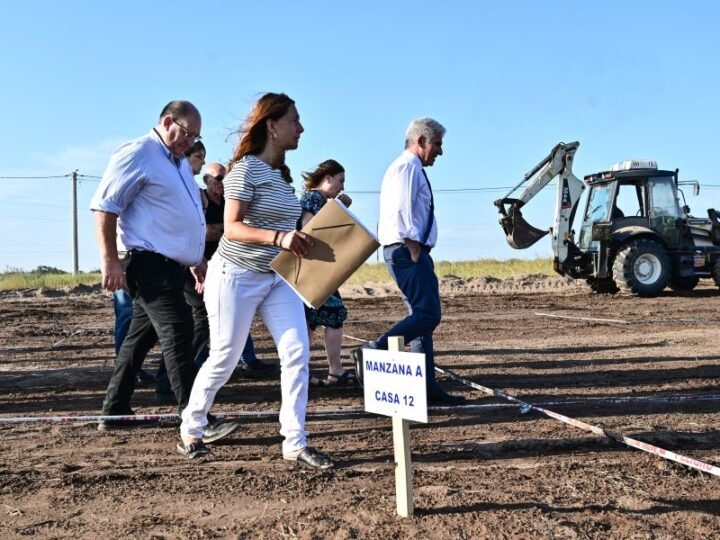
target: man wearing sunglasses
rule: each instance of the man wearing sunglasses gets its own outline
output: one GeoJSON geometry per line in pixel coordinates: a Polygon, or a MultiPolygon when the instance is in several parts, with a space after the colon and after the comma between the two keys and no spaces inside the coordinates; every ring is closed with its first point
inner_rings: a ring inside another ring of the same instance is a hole
{"type": "MultiPolygon", "coordinates": [[[[124,416],[134,414],[130,406],[137,373],[147,353],[158,339],[161,345],[171,386],[181,411],[187,406],[195,374],[192,351],[193,320],[183,293],[186,272],[189,267],[198,283],[204,283],[206,267],[204,258],[206,223],[199,190],[184,154],[200,139],[201,117],[196,107],[188,101],[172,101],[163,108],[157,124],[146,135],[122,145],[114,153],[89,207],[94,211],[96,233],[101,257],[102,287],[112,292],[126,286],[133,300],[133,315],[128,333],[119,351],[103,405],[103,416],[124,416]],[[118,251],[128,252],[123,265],[120,261],[118,251]]],[[[141,427],[154,423],[143,419],[125,420],[110,419],[99,423],[99,430],[141,427]]],[[[215,440],[233,428],[210,424],[208,436],[215,440]]]]}

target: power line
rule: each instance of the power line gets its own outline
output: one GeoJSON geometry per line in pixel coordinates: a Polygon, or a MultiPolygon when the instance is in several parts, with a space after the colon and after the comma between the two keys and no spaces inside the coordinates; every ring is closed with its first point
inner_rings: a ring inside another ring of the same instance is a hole
{"type": "MultiPolygon", "coordinates": [[[[460,193],[483,192],[488,192],[503,191],[512,189],[516,186],[494,186],[492,187],[464,188],[456,188],[434,189],[434,193],[460,193]]],[[[0,180],[19,179],[54,179],[67,178],[71,177],[73,173],[69,173],[64,175],[32,176],[0,176],[0,180]]],[[[348,190],[348,194],[359,195],[372,194],[376,195],[381,192],[378,190],[348,190]]],[[[103,177],[96,175],[77,174],[75,178],[80,179],[99,180],[103,177]]],[[[715,189],[720,188],[720,184],[705,184],[701,183],[700,187],[708,189],[715,189]]],[[[542,188],[556,187],[556,184],[551,183],[542,188]]]]}
{"type": "MultiPolygon", "coordinates": [[[[437,193],[451,193],[495,191],[512,189],[508,186],[499,186],[497,187],[465,188],[457,188],[437,189],[433,190],[437,193]]],[[[72,172],[68,174],[53,176],[0,176],[0,179],[48,179],[67,178],[72,176],[72,172]]],[[[380,190],[350,190],[349,192],[353,194],[379,194],[380,190]]],[[[102,176],[93,175],[77,174],[76,178],[81,179],[94,179],[101,180],[102,176]]]]}
{"type": "MultiPolygon", "coordinates": [[[[72,176],[72,172],[64,175],[31,176],[0,176],[0,179],[51,179],[68,178],[72,176]]],[[[93,175],[77,174],[76,178],[97,179],[101,179],[101,176],[93,175]]]]}
{"type": "Polygon", "coordinates": [[[3,255],[28,255],[52,253],[58,254],[59,253],[66,254],[68,250],[48,250],[42,249],[44,250],[24,251],[3,251],[3,255]]]}
{"type": "MultiPolygon", "coordinates": [[[[55,208],[60,209],[66,209],[70,201],[61,198],[61,203],[54,204],[42,203],[37,202],[33,199],[25,199],[21,197],[17,197],[13,199],[13,203],[22,203],[27,204],[33,207],[55,208]]],[[[31,217],[34,219],[34,216],[31,217]]]]}
{"type": "Polygon", "coordinates": [[[64,175],[46,176],[0,176],[0,179],[50,179],[65,178],[70,177],[72,173],[69,173],[64,175]]]}
{"type": "MultiPolygon", "coordinates": [[[[504,191],[512,188],[509,186],[506,187],[502,186],[498,187],[472,188],[455,188],[439,189],[433,188],[433,193],[449,193],[472,192],[497,191],[504,191]]],[[[381,192],[378,190],[348,190],[348,194],[378,194],[381,192]]]]}
{"type": "MultiPolygon", "coordinates": [[[[3,214],[2,218],[21,220],[44,222],[55,222],[66,223],[69,219],[57,218],[50,218],[34,216],[19,216],[3,214]]],[[[80,222],[87,224],[93,223],[93,220],[83,220],[80,222]]]]}

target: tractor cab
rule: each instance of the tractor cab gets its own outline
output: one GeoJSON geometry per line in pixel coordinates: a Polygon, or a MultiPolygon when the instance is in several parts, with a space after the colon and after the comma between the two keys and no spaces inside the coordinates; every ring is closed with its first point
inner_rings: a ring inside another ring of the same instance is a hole
{"type": "Polygon", "coordinates": [[[620,290],[639,296],[656,296],[668,285],[675,290],[692,290],[701,278],[712,278],[720,287],[720,212],[709,208],[707,218],[692,217],[680,186],[693,185],[696,196],[699,191],[698,181],[678,181],[678,171],[660,170],[654,160],[633,160],[616,163],[610,170],[586,176],[583,182],[572,173],[572,162],[580,142],[557,144],[546,157],[525,175],[524,179],[505,197],[494,202],[502,216],[500,223],[510,246],[519,249],[527,248],[549,233],[554,256],[553,267],[559,274],[586,281],[594,292],[616,292],[620,290]],[[522,208],[556,176],[558,181],[553,226],[546,230],[533,228],[523,219],[522,208]],[[578,235],[571,229],[582,193],[589,187],[589,191],[578,235]],[[516,198],[510,196],[524,184],[524,192],[516,198]]]}
{"type": "Polygon", "coordinates": [[[598,239],[602,234],[611,235],[621,242],[629,236],[636,236],[644,231],[653,236],[657,235],[667,248],[678,248],[682,245],[681,224],[686,218],[686,206],[680,204],[677,186],[677,171],[658,170],[656,162],[649,160],[633,160],[614,164],[612,170],[589,175],[584,178],[585,184],[590,188],[579,237],[579,248],[585,251],[596,251],[598,247],[598,239]],[[596,230],[594,239],[592,229],[596,230]]]}
{"type": "Polygon", "coordinates": [[[655,162],[634,160],[615,164],[611,170],[587,176],[583,179],[590,190],[580,232],[578,246],[580,251],[591,259],[586,273],[590,287],[599,292],[612,292],[618,288],[643,296],[655,296],[667,285],[676,290],[691,290],[701,277],[712,277],[720,281],[720,268],[717,264],[720,244],[720,223],[714,210],[709,210],[709,219],[691,217],[680,184],[692,184],[698,192],[698,182],[678,182],[678,171],[659,170],[655,162]]]}

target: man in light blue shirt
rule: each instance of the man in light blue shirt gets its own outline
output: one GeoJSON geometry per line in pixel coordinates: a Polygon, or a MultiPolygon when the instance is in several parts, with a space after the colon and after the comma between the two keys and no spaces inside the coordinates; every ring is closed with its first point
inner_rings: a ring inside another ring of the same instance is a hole
{"type": "MultiPolygon", "coordinates": [[[[428,403],[450,405],[462,403],[465,397],[448,394],[436,380],[434,366],[433,332],[441,320],[441,306],[438,282],[430,252],[437,240],[437,227],[432,189],[424,167],[432,166],[436,158],[443,154],[442,145],[446,129],[438,122],[428,117],[412,121],[406,132],[405,150],[388,168],[383,179],[380,196],[380,216],[378,233],[387,267],[397,284],[410,313],[371,345],[381,349],[387,349],[388,336],[402,336],[407,344],[419,339],[419,345],[413,347],[414,352],[424,352],[426,357],[426,374],[428,403]]],[[[355,349],[351,353],[359,372],[362,366],[362,349],[355,349]]]]}
{"type": "MultiPolygon", "coordinates": [[[[158,124],[146,135],[122,145],[113,155],[90,205],[95,215],[95,227],[101,256],[102,286],[109,291],[119,290],[125,283],[133,301],[133,315],[128,333],[119,351],[103,405],[103,415],[133,415],[130,404],[138,371],[147,353],[157,338],[161,345],[171,385],[181,412],[187,404],[195,374],[192,355],[193,322],[183,292],[187,267],[191,269],[201,290],[207,265],[203,255],[205,245],[206,225],[199,189],[184,154],[200,138],[201,118],[197,108],[187,101],[172,101],[162,110],[158,124]],[[128,255],[121,265],[118,255],[118,247],[128,255]]],[[[101,430],[135,427],[149,424],[141,420],[130,421],[106,420],[97,427],[101,430]]]]}

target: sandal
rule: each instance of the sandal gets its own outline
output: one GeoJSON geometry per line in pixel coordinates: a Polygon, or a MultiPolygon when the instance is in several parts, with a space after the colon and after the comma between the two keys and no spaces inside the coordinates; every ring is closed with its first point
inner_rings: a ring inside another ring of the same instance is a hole
{"type": "Polygon", "coordinates": [[[194,443],[184,444],[183,442],[179,442],[176,447],[177,451],[181,454],[192,460],[202,456],[207,455],[210,451],[208,447],[201,441],[200,442],[194,443]]]}
{"type": "Polygon", "coordinates": [[[334,467],[335,465],[333,461],[326,455],[309,446],[304,448],[296,455],[290,455],[284,456],[285,460],[298,462],[310,468],[318,470],[326,470],[334,467]]]}
{"type": "Polygon", "coordinates": [[[318,379],[313,376],[310,380],[310,384],[314,386],[327,387],[354,387],[358,386],[357,378],[354,372],[349,371],[345,371],[339,375],[330,374],[324,379],[318,379]]]}
{"type": "Polygon", "coordinates": [[[329,374],[326,380],[328,386],[339,386],[343,387],[348,386],[358,386],[358,381],[355,373],[351,371],[343,371],[343,373],[339,375],[329,374]],[[336,380],[333,383],[332,379],[336,380]]]}

